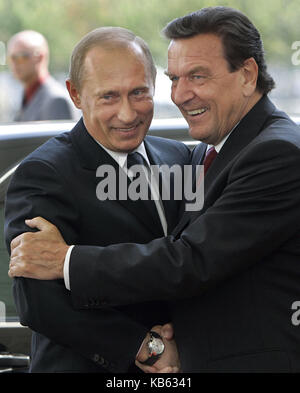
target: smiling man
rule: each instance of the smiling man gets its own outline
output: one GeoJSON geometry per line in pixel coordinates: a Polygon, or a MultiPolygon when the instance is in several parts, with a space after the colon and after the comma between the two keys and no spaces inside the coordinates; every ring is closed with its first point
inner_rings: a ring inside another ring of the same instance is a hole
{"type": "MultiPolygon", "coordinates": [[[[190,151],[184,144],[162,138],[146,137],[153,115],[153,100],[156,71],[148,45],[141,39],[125,28],[98,28],[87,35],[75,46],[71,59],[70,76],[67,82],[68,91],[76,107],[82,110],[83,117],[71,131],[50,140],[31,154],[20,164],[9,186],[6,204],[6,232],[8,244],[17,235],[27,230],[24,220],[30,216],[42,215],[57,225],[65,239],[72,243],[105,245],[124,242],[147,242],[170,233],[179,220],[180,200],[102,200],[97,197],[96,191],[98,179],[96,175],[99,167],[108,166],[115,170],[116,176],[123,176],[130,184],[130,172],[129,163],[135,155],[146,173],[151,172],[151,165],[184,165],[189,163],[190,151]]],[[[152,302],[110,309],[95,299],[89,299],[81,312],[73,309],[70,293],[66,288],[70,287],[67,255],[64,281],[43,282],[35,280],[19,279],[14,280],[14,295],[21,322],[33,330],[31,372],[118,372],[135,371],[134,359],[147,333],[155,325],[169,322],[168,307],[162,302],[152,302]]],[[[176,353],[175,342],[165,342],[165,347],[176,353]]],[[[88,266],[84,258],[81,265],[88,266]]],[[[154,192],[151,182],[150,193],[154,192]]]]}
{"type": "MultiPolygon", "coordinates": [[[[145,244],[125,244],[102,247],[77,245],[73,248],[70,262],[71,294],[79,309],[89,297],[113,306],[143,301],[163,299],[172,301],[172,318],[183,372],[300,372],[300,329],[291,323],[293,301],[300,299],[300,130],[286,114],[276,109],[268,97],[275,83],[267,71],[260,34],[248,18],[239,11],[224,7],[213,7],[203,9],[170,22],[164,31],[170,41],[167,73],[172,81],[172,98],[188,122],[193,137],[207,143],[207,153],[203,155],[203,144],[199,144],[193,152],[192,163],[204,163],[207,169],[204,180],[205,198],[203,209],[196,212],[186,212],[171,235],[145,244]],[[80,262],[84,258],[91,269],[80,270],[80,262]]],[[[62,277],[65,255],[68,248],[56,232],[48,243],[44,241],[50,233],[54,234],[55,228],[43,221],[45,231],[20,236],[13,243],[10,275],[49,279],[62,277]]],[[[39,224],[39,218],[31,224],[39,224]]]]}
{"type": "Polygon", "coordinates": [[[217,35],[210,33],[204,33],[192,37],[173,40],[169,46],[168,59],[168,75],[172,82],[172,91],[171,96],[173,101],[178,107],[189,124],[189,131],[192,137],[212,145],[217,145],[249,111],[261,97],[262,92],[256,89],[257,64],[253,57],[246,59],[242,67],[234,72],[229,69],[228,63],[224,55],[223,41],[217,35]]]}
{"type": "Polygon", "coordinates": [[[142,143],[151,123],[153,116],[153,103],[155,72],[150,65],[140,67],[145,61],[145,55],[139,45],[135,43],[123,47],[119,45],[114,47],[111,42],[106,42],[101,45],[90,49],[84,63],[84,77],[79,81],[72,75],[76,70],[71,73],[71,79],[67,81],[67,87],[74,103],[83,113],[84,123],[91,136],[108,149],[118,152],[125,153],[131,152],[142,143]]]}

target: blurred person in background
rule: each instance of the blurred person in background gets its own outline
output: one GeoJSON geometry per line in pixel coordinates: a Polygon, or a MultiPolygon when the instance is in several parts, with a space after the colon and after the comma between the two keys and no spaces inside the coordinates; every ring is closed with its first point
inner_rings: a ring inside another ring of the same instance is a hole
{"type": "Polygon", "coordinates": [[[66,91],[61,84],[54,79],[49,73],[48,69],[49,57],[49,49],[48,44],[44,36],[38,32],[30,30],[25,30],[14,35],[8,42],[8,64],[14,77],[21,82],[24,88],[23,97],[21,107],[17,112],[14,121],[21,121],[55,120],[60,119],[73,119],[75,114],[70,100],[66,91]]]}

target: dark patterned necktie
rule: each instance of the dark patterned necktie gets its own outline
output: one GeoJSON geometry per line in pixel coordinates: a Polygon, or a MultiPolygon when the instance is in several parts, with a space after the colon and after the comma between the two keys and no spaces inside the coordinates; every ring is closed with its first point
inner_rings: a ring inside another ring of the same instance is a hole
{"type": "MultiPolygon", "coordinates": [[[[135,153],[129,153],[127,157],[127,170],[130,170],[134,165],[138,165],[144,167],[148,172],[148,166],[146,162],[141,154],[137,152],[133,152],[135,153]]],[[[129,179],[132,181],[138,178],[139,176],[139,172],[134,172],[132,178],[129,179]]],[[[147,181],[148,193],[148,198],[152,199],[151,198],[151,194],[150,189],[148,182],[147,181]]]]}
{"type": "Polygon", "coordinates": [[[140,153],[136,152],[132,153],[129,153],[127,157],[127,169],[130,169],[132,166],[137,165],[145,166],[147,165],[144,159],[140,153]]]}
{"type": "Polygon", "coordinates": [[[216,157],[218,153],[216,151],[214,147],[210,147],[206,153],[205,158],[203,163],[204,167],[204,175],[205,175],[211,165],[213,161],[216,157]]]}
{"type": "MultiPolygon", "coordinates": [[[[132,153],[128,154],[127,159],[127,169],[129,170],[133,165],[137,165],[142,166],[148,171],[149,168],[147,162],[146,162],[141,154],[137,152],[132,153]]],[[[151,213],[151,216],[160,222],[160,220],[159,216],[155,202],[151,198],[151,194],[150,185],[147,181],[147,185],[148,195],[148,199],[146,200],[142,200],[146,209],[151,213]]],[[[137,172],[131,180],[132,181],[138,178],[138,174],[137,172]]],[[[137,192],[139,192],[138,190],[137,188],[137,192]]]]}

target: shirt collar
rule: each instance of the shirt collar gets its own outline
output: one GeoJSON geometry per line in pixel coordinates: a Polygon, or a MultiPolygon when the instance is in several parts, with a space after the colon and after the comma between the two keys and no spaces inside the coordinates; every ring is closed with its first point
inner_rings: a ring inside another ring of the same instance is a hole
{"type": "MultiPolygon", "coordinates": [[[[217,153],[219,153],[226,141],[237,126],[238,126],[239,122],[238,122],[226,136],[216,145],[214,145],[215,150],[216,150],[217,153]]],[[[209,151],[207,150],[213,146],[213,145],[209,145],[208,144],[206,152],[207,151],[209,151]]]]}
{"type": "MultiPolygon", "coordinates": [[[[127,159],[128,153],[118,152],[109,149],[104,146],[99,142],[95,140],[112,158],[116,161],[121,168],[124,168],[127,161],[127,159]]],[[[145,146],[143,141],[136,149],[131,152],[132,153],[137,152],[143,156],[149,166],[150,166],[150,164],[146,151],[145,146]]]]}

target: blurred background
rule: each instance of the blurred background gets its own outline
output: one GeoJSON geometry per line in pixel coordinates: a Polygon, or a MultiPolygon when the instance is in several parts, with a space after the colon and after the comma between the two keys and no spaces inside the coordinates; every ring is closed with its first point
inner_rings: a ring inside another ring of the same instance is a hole
{"type": "Polygon", "coordinates": [[[168,79],[164,76],[163,71],[166,66],[166,57],[168,42],[161,36],[160,32],[167,22],[177,17],[206,6],[224,5],[236,8],[247,14],[262,34],[269,69],[276,82],[277,88],[270,94],[276,104],[292,115],[300,113],[300,33],[299,26],[300,4],[299,0],[179,0],[0,0],[0,122],[8,122],[12,120],[21,99],[21,86],[10,74],[5,57],[5,51],[6,43],[12,35],[22,30],[31,29],[41,32],[49,42],[50,50],[50,71],[55,78],[60,81],[63,85],[68,72],[69,59],[72,49],[82,36],[94,28],[102,26],[122,26],[132,30],[146,40],[149,44],[155,59],[159,71],[158,76],[155,100],[155,117],[163,118],[180,116],[179,111],[169,102],[170,86],[168,79]]]}

